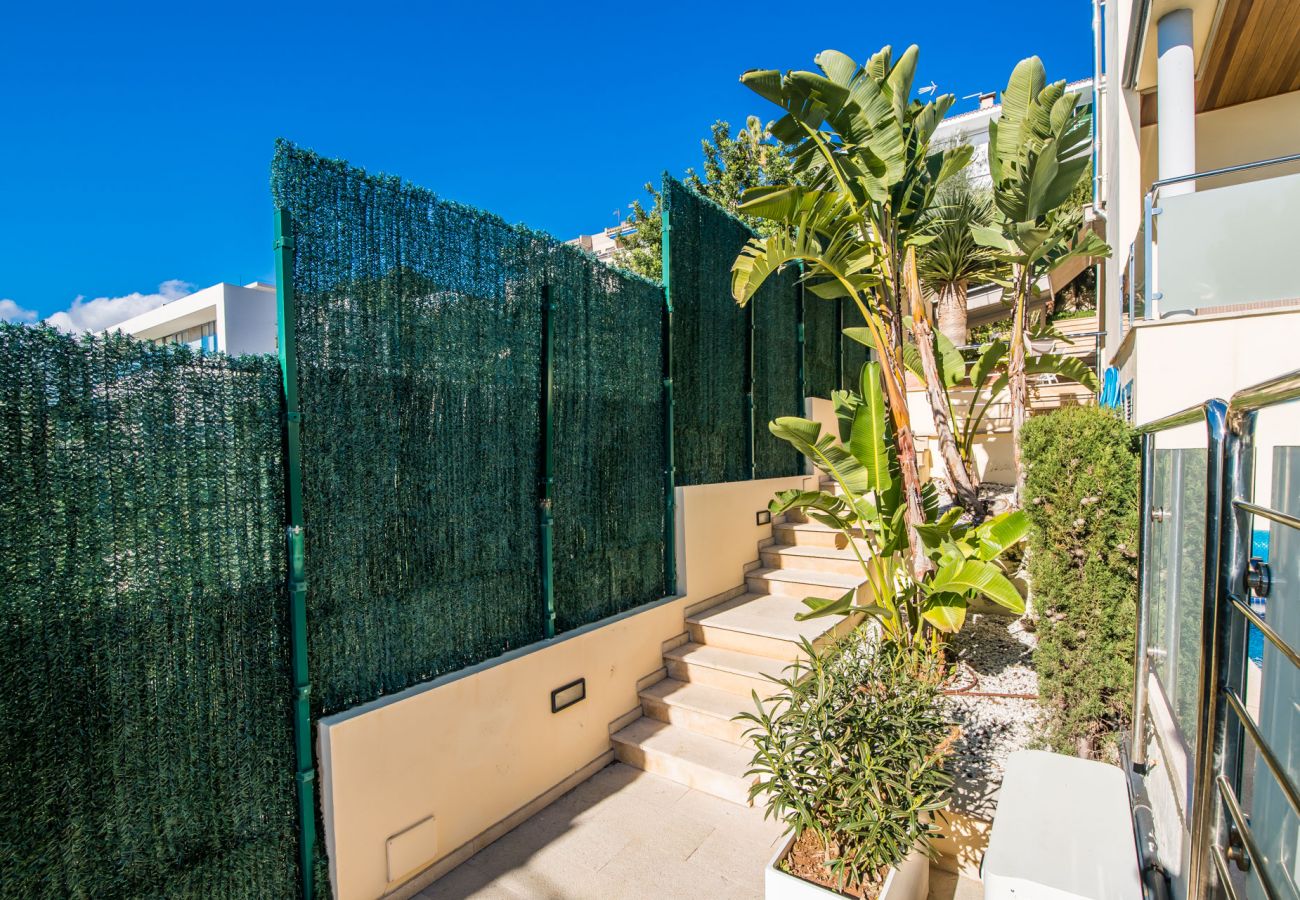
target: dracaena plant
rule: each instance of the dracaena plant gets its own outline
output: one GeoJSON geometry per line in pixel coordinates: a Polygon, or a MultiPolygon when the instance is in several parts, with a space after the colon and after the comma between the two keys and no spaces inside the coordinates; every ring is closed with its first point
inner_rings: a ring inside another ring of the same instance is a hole
{"type": "Polygon", "coordinates": [[[748,774],[756,779],[750,791],[751,800],[765,804],[765,814],[789,825],[801,856],[823,859],[791,874],[866,896],[918,846],[924,847],[935,832],[934,818],[947,805],[951,780],[942,765],[954,736],[940,705],[941,664],[934,655],[894,644],[877,642],[860,629],[819,650],[804,642],[805,659],[786,670],[776,696],[764,703],[754,696],[756,712],[740,714],[756,750],[748,774]]]}
{"type": "Polygon", "coordinates": [[[1069,201],[1089,164],[1091,143],[1091,112],[1078,106],[1079,95],[1065,92],[1065,81],[1047,83],[1043,64],[1037,56],[1017,63],[1004,92],[1001,118],[989,125],[989,162],[996,216],[993,226],[972,226],[974,239],[994,249],[1011,269],[1012,326],[1007,365],[1016,471],[1021,472],[1020,432],[1027,414],[1026,311],[1031,291],[1039,278],[1067,260],[1077,256],[1097,257],[1110,255],[1108,246],[1091,230],[1083,229],[1081,211],[1069,201]]]}
{"type": "MultiPolygon", "coordinates": [[[[733,265],[732,293],[742,306],[750,301],[767,277],[787,265],[801,263],[806,288],[813,296],[831,300],[844,299],[856,305],[880,352],[882,388],[887,399],[901,483],[899,487],[905,525],[910,530],[923,523],[922,489],[906,395],[904,348],[905,316],[913,315],[916,329],[929,326],[924,313],[918,316],[914,257],[915,245],[927,239],[918,227],[938,188],[970,161],[970,146],[931,151],[931,136],[954,100],[949,94],[923,104],[910,98],[918,51],[914,45],[896,59],[888,46],[861,64],[837,50],[822,51],[815,59],[819,71],[752,70],[742,76],[741,82],[784,111],[772,127],[772,134],[786,145],[797,184],[754,188],[746,192],[739,211],[771,222],[770,233],[749,242],[733,265]]],[[[979,503],[974,481],[957,451],[953,433],[945,420],[937,422],[941,449],[964,505],[979,503]]],[[[913,540],[909,560],[914,578],[921,578],[930,563],[913,540]]],[[[933,351],[928,334],[917,342],[926,370],[933,371],[933,351]]]]}
{"type": "Polygon", "coordinates": [[[923,520],[912,529],[907,528],[896,448],[890,436],[878,363],[868,363],[862,369],[859,392],[836,392],[834,398],[840,434],[823,434],[820,423],[796,417],[780,418],[769,424],[772,433],[790,443],[832,481],[839,491],[792,490],[779,493],[769,506],[774,515],[796,510],[841,532],[862,568],[869,597],[861,603],[857,587],[834,599],[808,598],[802,602],[809,608],[799,618],[864,613],[878,620],[885,638],[899,644],[932,646],[939,632],[953,633],[962,627],[970,598],[981,595],[1019,615],[1024,609],[1023,598],[997,562],[1006,549],[1026,537],[1029,521],[1022,511],[1009,512],[976,524],[964,524],[960,507],[939,515],[936,491],[928,482],[922,490],[923,520]],[[919,578],[898,560],[910,551],[921,555],[930,563],[919,578]]]}

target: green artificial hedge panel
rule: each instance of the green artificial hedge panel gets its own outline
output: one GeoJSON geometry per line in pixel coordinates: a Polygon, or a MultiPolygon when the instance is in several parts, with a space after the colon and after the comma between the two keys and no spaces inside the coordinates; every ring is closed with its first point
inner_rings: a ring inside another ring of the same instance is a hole
{"type": "Polygon", "coordinates": [[[768,422],[779,416],[802,414],[798,400],[797,270],[793,265],[769,279],[746,309],[739,308],[731,293],[731,266],[753,233],[742,221],[674,179],[665,176],[663,188],[667,266],[665,274],[673,316],[672,339],[676,484],[685,485],[738,481],[756,477],[775,477],[802,473],[801,460],[769,433],[768,422]],[[753,389],[753,434],[749,431],[748,390],[753,389]]]}
{"type": "Polygon", "coordinates": [[[0,898],[141,896],[251,898],[292,896],[297,889],[290,678],[284,580],[280,378],[271,357],[232,359],[117,337],[76,339],[49,329],[0,324],[0,578],[0,856],[0,898]]]}
{"type": "Polygon", "coordinates": [[[557,630],[562,632],[658,599],[664,595],[664,404],[662,376],[662,339],[664,300],[662,285],[607,266],[569,245],[553,246],[547,276],[553,309],[554,407],[554,560],[557,630]]]}
{"type": "Polygon", "coordinates": [[[320,714],[338,711],[538,640],[544,635],[537,534],[541,297],[550,239],[388,176],[378,176],[281,142],[274,157],[272,187],[276,204],[291,214],[302,437],[302,466],[307,558],[309,645],[315,710],[320,714]]]}

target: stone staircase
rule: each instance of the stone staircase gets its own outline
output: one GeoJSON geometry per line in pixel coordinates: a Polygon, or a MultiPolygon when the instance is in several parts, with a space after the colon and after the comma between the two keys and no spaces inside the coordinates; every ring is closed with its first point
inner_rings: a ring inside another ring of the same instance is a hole
{"type": "Polygon", "coordinates": [[[640,692],[642,716],[612,735],[615,754],[620,761],[745,806],[753,779],[746,777],[753,749],[743,735],[747,723],[732,721],[738,713],[754,710],[753,692],[766,699],[777,691],[768,676],[777,677],[801,655],[799,640],[806,638],[817,646],[856,623],[836,616],[798,622],[793,616],[805,609],[801,601],[808,596],[837,598],[853,587],[864,593],[866,580],[854,554],[840,533],[796,514],[773,525],[773,538],[760,545],[760,563],[746,573],[744,585],[714,605],[687,614],[685,631],[664,653],[664,666],[640,692]]]}

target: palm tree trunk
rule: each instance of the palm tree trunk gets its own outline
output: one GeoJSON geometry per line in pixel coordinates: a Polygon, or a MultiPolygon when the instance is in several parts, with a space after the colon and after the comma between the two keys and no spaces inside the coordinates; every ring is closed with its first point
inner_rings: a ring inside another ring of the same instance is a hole
{"type": "Polygon", "coordinates": [[[926,522],[922,499],[917,453],[906,398],[906,391],[899,357],[890,346],[886,351],[880,368],[882,384],[890,409],[906,507],[906,522],[910,552],[910,562],[913,578],[918,582],[922,581],[932,568],[932,563],[926,555],[916,527],[926,522]]]}
{"type": "Polygon", "coordinates": [[[939,290],[936,306],[936,315],[938,330],[958,347],[965,345],[968,340],[968,283],[963,280],[954,283],[942,285],[939,290]]]}
{"type": "Polygon", "coordinates": [[[916,270],[915,249],[909,248],[905,266],[904,279],[911,305],[912,329],[921,362],[941,454],[951,483],[961,506],[977,518],[982,518],[982,510],[978,495],[978,481],[961,455],[951,427],[949,416],[949,397],[939,371],[934,348],[934,337],[920,288],[916,270]]]}
{"type": "MultiPolygon", "coordinates": [[[[915,581],[921,582],[934,566],[925,553],[917,528],[926,522],[922,499],[921,487],[915,442],[906,396],[906,386],[902,356],[902,319],[899,272],[896,266],[888,266],[886,261],[883,281],[884,303],[876,305],[891,312],[891,322],[881,322],[877,316],[876,341],[881,357],[881,381],[893,421],[895,446],[897,452],[906,510],[905,516],[912,574],[915,581]]],[[[856,300],[865,319],[871,326],[872,316],[861,300],[856,300]]],[[[914,628],[917,623],[911,622],[908,628],[914,628]]]]}
{"type": "Polygon", "coordinates": [[[1021,447],[1021,431],[1027,416],[1027,379],[1025,369],[1025,318],[1029,289],[1028,274],[1024,266],[1016,265],[1013,269],[1013,316],[1008,368],[1012,433],[1016,486],[1014,497],[1016,504],[1020,502],[1024,481],[1024,474],[1021,447]]]}

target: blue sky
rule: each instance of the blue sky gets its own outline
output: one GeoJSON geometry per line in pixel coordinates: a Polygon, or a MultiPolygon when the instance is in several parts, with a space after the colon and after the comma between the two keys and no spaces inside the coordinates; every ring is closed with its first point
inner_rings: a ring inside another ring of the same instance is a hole
{"type": "Polygon", "coordinates": [[[921,46],[918,84],[961,95],[1000,88],[1019,57],[1042,55],[1050,77],[1075,79],[1092,74],[1089,0],[976,4],[954,2],[833,4],[612,2],[608,3],[326,3],[54,5],[15,1],[0,39],[0,317],[47,317],[83,297],[75,317],[83,323],[221,281],[269,280],[272,270],[268,166],[277,135],[376,171],[399,174],[449,197],[566,237],[603,228],[665,168],[676,173],[700,162],[699,141],[718,117],[740,124],[752,112],[771,119],[771,109],[737,82],[745,68],[810,68],[815,53],[830,46],[861,59],[884,44],[921,46]]]}

